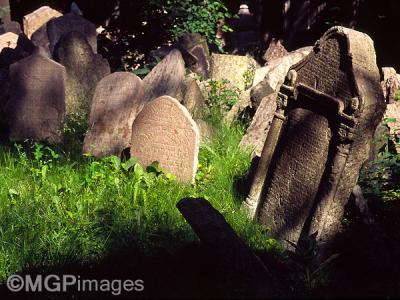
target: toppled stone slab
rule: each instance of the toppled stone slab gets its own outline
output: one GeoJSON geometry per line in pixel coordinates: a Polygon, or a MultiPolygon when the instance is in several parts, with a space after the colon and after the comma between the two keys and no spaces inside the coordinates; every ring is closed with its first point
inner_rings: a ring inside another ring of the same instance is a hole
{"type": "Polygon", "coordinates": [[[24,16],[23,18],[23,22],[24,32],[28,38],[31,38],[33,34],[34,33],[47,23],[51,19],[60,17],[63,15],[59,11],[55,10],[48,6],[42,6],[36,10],[31,13],[24,16]]]}

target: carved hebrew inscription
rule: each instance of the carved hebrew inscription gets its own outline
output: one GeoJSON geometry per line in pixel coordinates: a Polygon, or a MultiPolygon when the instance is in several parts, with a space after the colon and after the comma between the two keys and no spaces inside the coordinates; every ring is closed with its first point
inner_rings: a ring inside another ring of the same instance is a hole
{"type": "Polygon", "coordinates": [[[174,98],[167,96],[163,96],[154,100],[145,106],[134,121],[132,131],[132,138],[131,155],[138,158],[141,163],[146,166],[150,165],[153,161],[158,161],[161,167],[175,175],[179,181],[193,181],[197,168],[199,145],[199,131],[196,124],[192,119],[188,111],[174,98]]]}
{"type": "Polygon", "coordinates": [[[342,27],[334,27],[327,31],[308,56],[290,69],[285,82],[281,87],[277,102],[277,109],[263,149],[259,167],[256,174],[264,176],[255,179],[245,207],[250,208],[248,212],[270,227],[272,236],[297,243],[303,237],[318,233],[317,240],[320,258],[328,257],[335,238],[341,232],[341,222],[346,204],[353,188],[356,184],[361,166],[368,157],[369,147],[376,128],[383,116],[385,104],[372,40],[365,34],[342,27]]]}

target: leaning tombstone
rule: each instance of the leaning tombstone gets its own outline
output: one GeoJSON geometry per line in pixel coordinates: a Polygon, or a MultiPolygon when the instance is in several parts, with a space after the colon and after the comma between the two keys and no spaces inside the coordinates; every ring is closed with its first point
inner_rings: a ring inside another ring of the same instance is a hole
{"type": "Polygon", "coordinates": [[[144,88],[143,101],[148,102],[159,97],[166,95],[176,98],[181,92],[181,84],[185,76],[185,64],[181,54],[179,50],[174,49],[159,63],[152,70],[143,80],[144,88]]]}
{"type": "Polygon", "coordinates": [[[73,114],[86,115],[90,113],[90,106],[97,83],[103,78],[110,74],[110,67],[107,60],[103,58],[100,54],[95,54],[85,37],[80,32],[72,31],[61,38],[54,52],[55,59],[65,67],[67,72],[66,93],[66,114],[69,115],[73,114]]]}
{"type": "Polygon", "coordinates": [[[31,38],[33,33],[34,33],[38,30],[50,20],[54,18],[57,18],[62,16],[63,15],[59,11],[55,10],[48,6],[43,6],[38,9],[29,14],[28,14],[23,17],[23,24],[24,32],[28,38],[31,38]]]}
{"type": "Polygon", "coordinates": [[[277,101],[277,109],[264,146],[256,175],[246,205],[251,215],[270,227],[270,233],[273,237],[296,243],[317,233],[316,237],[320,258],[327,257],[337,236],[341,230],[341,222],[346,204],[353,189],[357,182],[361,166],[368,157],[370,144],[376,128],[383,116],[385,103],[380,83],[380,75],[377,67],[373,41],[365,34],[342,27],[334,27],[327,31],[308,56],[290,69],[285,83],[281,86],[277,101]]]}
{"type": "Polygon", "coordinates": [[[58,18],[50,20],[47,24],[47,31],[49,46],[50,53],[53,53],[54,49],[61,38],[65,35],[73,31],[80,32],[87,40],[92,48],[93,52],[97,54],[97,39],[96,26],[92,23],[81,16],[77,14],[72,13],[68,13],[58,18]]]}
{"type": "Polygon", "coordinates": [[[147,166],[156,161],[159,162],[161,168],[176,176],[178,181],[187,182],[193,181],[196,173],[198,160],[199,144],[199,130],[196,124],[185,107],[180,104],[176,99],[168,96],[163,96],[148,103],[138,115],[133,123],[131,149],[131,156],[138,158],[143,165],[147,166]]]}
{"type": "Polygon", "coordinates": [[[103,78],[98,84],[96,88],[91,108],[89,123],[89,128],[84,140],[83,152],[92,154],[93,156],[102,157],[112,155],[120,156],[123,150],[130,147],[132,132],[132,125],[134,120],[142,107],[142,82],[140,78],[133,74],[128,72],[117,72],[103,78]]]}
{"type": "Polygon", "coordinates": [[[15,141],[33,140],[34,141],[45,141],[53,143],[58,143],[62,142],[62,124],[65,112],[65,91],[64,87],[65,75],[65,68],[61,65],[44,56],[38,51],[30,56],[15,63],[10,66],[10,76],[11,80],[10,99],[7,109],[9,116],[10,114],[9,122],[10,140],[15,141]]]}

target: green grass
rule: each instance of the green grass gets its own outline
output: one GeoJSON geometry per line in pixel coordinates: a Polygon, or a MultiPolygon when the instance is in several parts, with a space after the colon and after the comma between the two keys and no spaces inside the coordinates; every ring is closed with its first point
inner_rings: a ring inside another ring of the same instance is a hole
{"type": "Polygon", "coordinates": [[[266,228],[249,220],[239,206],[244,197],[237,193],[233,183],[239,178],[245,176],[250,166],[250,154],[239,149],[238,145],[243,134],[243,128],[238,124],[229,126],[216,122],[216,136],[211,142],[201,145],[199,157],[199,169],[195,184],[179,184],[168,174],[162,173],[155,165],[147,171],[132,160],[123,163],[117,157],[111,157],[100,160],[62,152],[43,145],[37,145],[2,148],[0,152],[0,283],[11,274],[35,268],[49,268],[70,263],[86,264],[95,263],[114,251],[133,244],[144,253],[149,253],[158,248],[173,250],[183,244],[196,240],[196,237],[175,206],[180,199],[186,197],[204,197],[225,216],[227,220],[244,240],[254,248],[260,250],[278,247],[277,242],[265,236],[266,228]]]}

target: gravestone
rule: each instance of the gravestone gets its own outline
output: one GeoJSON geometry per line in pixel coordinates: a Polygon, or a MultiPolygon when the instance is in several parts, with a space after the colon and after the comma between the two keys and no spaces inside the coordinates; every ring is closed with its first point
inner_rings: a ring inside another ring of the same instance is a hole
{"type": "Polygon", "coordinates": [[[395,69],[390,67],[385,67],[383,68],[382,69],[383,76],[383,80],[381,83],[383,90],[384,95],[387,103],[394,103],[396,100],[396,95],[400,88],[400,75],[398,74],[397,73],[395,69]]]}
{"type": "Polygon", "coordinates": [[[65,67],[67,72],[66,93],[66,115],[77,114],[89,114],[90,110],[90,106],[97,83],[104,77],[110,74],[110,68],[108,62],[99,54],[95,54],[84,36],[80,32],[72,31],[61,38],[54,52],[55,59],[65,67]]]}
{"type": "Polygon", "coordinates": [[[190,76],[186,76],[182,83],[182,96],[183,98],[182,103],[188,110],[191,114],[193,118],[198,119],[196,118],[201,118],[205,115],[206,107],[205,100],[198,85],[196,80],[190,76]]]}
{"type": "Polygon", "coordinates": [[[99,157],[113,155],[119,156],[124,149],[130,146],[132,131],[132,125],[134,120],[141,109],[143,103],[141,98],[142,94],[142,82],[140,78],[133,74],[128,72],[117,72],[107,76],[100,81],[96,88],[91,108],[89,123],[89,128],[84,140],[83,153],[90,153],[94,156],[99,157]]]}
{"type": "Polygon", "coordinates": [[[276,110],[276,104],[277,94],[275,92],[265,97],[264,97],[253,118],[251,123],[242,139],[239,146],[243,149],[252,148],[252,157],[256,156],[260,157],[273,117],[276,110]]]}
{"type": "Polygon", "coordinates": [[[7,32],[7,33],[0,35],[0,53],[4,48],[8,48],[15,49],[17,46],[17,44],[19,36],[16,34],[11,32],[7,32]]]}
{"type": "Polygon", "coordinates": [[[49,46],[50,53],[53,53],[54,49],[61,38],[71,32],[75,31],[81,33],[87,40],[92,48],[93,52],[97,54],[97,39],[96,26],[92,23],[81,16],[73,13],[69,13],[58,18],[50,20],[47,24],[47,31],[49,46]]]}
{"type": "Polygon", "coordinates": [[[48,6],[43,6],[29,14],[25,15],[23,18],[23,24],[24,32],[28,38],[31,38],[33,33],[42,28],[42,26],[45,26],[48,21],[54,18],[62,17],[62,13],[61,13],[56,10],[55,10],[48,6]]]}
{"type": "Polygon", "coordinates": [[[18,35],[22,33],[21,27],[19,23],[15,21],[11,21],[0,25],[0,34],[3,34],[7,32],[12,32],[18,35]]]}
{"type": "Polygon", "coordinates": [[[64,86],[65,76],[65,68],[61,65],[43,56],[38,51],[30,56],[15,63],[10,66],[10,76],[11,80],[10,99],[9,104],[7,109],[10,116],[9,122],[10,140],[17,141],[23,141],[27,139],[35,141],[47,141],[53,143],[58,143],[62,142],[62,135],[61,130],[65,112],[65,91],[64,86]]]}
{"type": "Polygon", "coordinates": [[[199,144],[199,130],[196,124],[185,107],[180,104],[176,99],[168,96],[163,96],[148,103],[138,115],[133,124],[132,133],[131,156],[138,158],[141,163],[145,166],[150,165],[153,161],[158,161],[161,167],[172,174],[175,175],[178,181],[187,182],[193,181],[196,173],[198,160],[199,144]]]}
{"type": "Polygon", "coordinates": [[[234,55],[218,54],[213,54],[211,57],[211,74],[210,76],[212,80],[220,81],[225,80],[229,80],[229,87],[232,89],[238,89],[242,91],[246,90],[248,84],[252,85],[252,82],[246,82],[245,78],[246,74],[254,74],[257,64],[254,60],[249,57],[245,56],[234,55]]]}
{"type": "MultiPolygon", "coordinates": [[[[201,34],[197,33],[187,33],[179,40],[179,44],[181,48],[191,56],[196,61],[191,65],[189,67],[191,70],[204,78],[208,78],[210,70],[210,54],[206,38],[204,38],[201,34]]],[[[186,61],[187,65],[190,59],[186,60],[184,55],[185,63],[186,61]]]]}
{"type": "Polygon", "coordinates": [[[370,144],[376,128],[383,116],[385,106],[373,43],[367,35],[344,27],[333,27],[325,33],[308,56],[290,69],[286,81],[281,87],[278,95],[277,108],[261,157],[250,193],[245,203],[251,215],[270,227],[270,233],[273,237],[297,243],[317,232],[316,236],[320,259],[329,255],[336,237],[340,233],[344,207],[358,179],[360,167],[368,157],[370,144]]]}
{"type": "Polygon", "coordinates": [[[158,64],[152,70],[143,80],[144,88],[143,101],[148,102],[159,97],[166,95],[173,97],[177,97],[181,91],[180,89],[183,80],[185,76],[185,64],[181,54],[179,50],[174,49],[158,64]]]}

